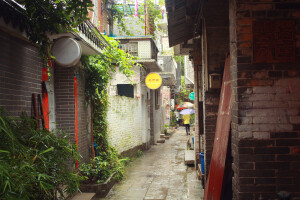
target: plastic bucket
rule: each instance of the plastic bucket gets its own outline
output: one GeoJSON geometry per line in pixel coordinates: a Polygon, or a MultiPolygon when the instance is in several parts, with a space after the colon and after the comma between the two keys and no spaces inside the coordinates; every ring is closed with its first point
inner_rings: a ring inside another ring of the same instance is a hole
{"type": "Polygon", "coordinates": [[[205,174],[205,169],[204,168],[205,164],[204,159],[204,153],[199,153],[200,160],[201,164],[201,170],[202,174],[205,174]]]}

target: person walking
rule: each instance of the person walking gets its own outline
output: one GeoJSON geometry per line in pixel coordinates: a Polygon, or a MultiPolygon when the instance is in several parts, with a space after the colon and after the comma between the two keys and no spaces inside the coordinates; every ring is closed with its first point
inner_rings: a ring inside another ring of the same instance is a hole
{"type": "Polygon", "coordinates": [[[190,114],[187,114],[183,115],[184,126],[186,127],[186,134],[189,135],[190,135],[190,114]]]}

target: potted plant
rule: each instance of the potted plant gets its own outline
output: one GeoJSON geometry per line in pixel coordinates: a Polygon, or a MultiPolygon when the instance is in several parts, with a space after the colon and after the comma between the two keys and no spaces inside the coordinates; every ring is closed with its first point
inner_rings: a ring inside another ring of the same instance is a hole
{"type": "Polygon", "coordinates": [[[86,179],[80,183],[80,190],[83,192],[91,192],[96,193],[97,197],[105,197],[115,183],[122,179],[124,175],[124,169],[126,164],[129,159],[127,158],[120,158],[115,149],[109,148],[108,152],[100,152],[98,156],[94,157],[89,163],[85,163],[81,164],[79,168],[80,174],[86,177],[86,179]]]}

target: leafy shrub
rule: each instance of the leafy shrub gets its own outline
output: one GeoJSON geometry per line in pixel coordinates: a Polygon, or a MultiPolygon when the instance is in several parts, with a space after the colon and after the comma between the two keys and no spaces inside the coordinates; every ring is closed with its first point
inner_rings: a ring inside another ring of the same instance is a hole
{"type": "Polygon", "coordinates": [[[64,194],[71,194],[77,191],[79,186],[79,181],[84,178],[70,169],[70,163],[66,162],[78,159],[78,156],[75,145],[70,144],[66,135],[60,132],[55,134],[46,130],[36,130],[33,120],[29,118],[24,114],[19,118],[13,118],[9,117],[0,109],[0,199],[28,199],[33,200],[54,199],[63,198],[64,194]]]}
{"type": "Polygon", "coordinates": [[[164,134],[166,135],[170,135],[169,130],[170,126],[169,128],[169,125],[164,125],[164,134]]]}
{"type": "Polygon", "coordinates": [[[176,127],[177,125],[177,121],[176,116],[174,111],[171,111],[171,115],[170,126],[172,127],[176,127]]]}
{"type": "Polygon", "coordinates": [[[137,153],[137,157],[141,157],[143,155],[143,151],[142,150],[138,150],[137,153]]]}
{"type": "Polygon", "coordinates": [[[124,173],[124,169],[126,164],[128,160],[130,159],[126,158],[121,159],[113,148],[110,148],[107,153],[104,151],[100,152],[100,155],[95,157],[87,164],[84,163],[80,165],[79,170],[82,175],[87,177],[87,180],[84,181],[84,183],[102,183],[106,181],[111,175],[115,173],[114,178],[114,179],[119,180],[123,179],[124,173]]]}

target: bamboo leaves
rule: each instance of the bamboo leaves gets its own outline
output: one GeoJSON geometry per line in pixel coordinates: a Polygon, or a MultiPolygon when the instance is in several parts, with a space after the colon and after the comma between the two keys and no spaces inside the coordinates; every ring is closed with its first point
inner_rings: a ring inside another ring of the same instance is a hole
{"type": "Polygon", "coordinates": [[[70,169],[67,160],[73,160],[78,159],[78,157],[75,145],[70,144],[67,137],[63,133],[57,132],[56,135],[46,130],[36,130],[34,124],[33,120],[24,115],[17,119],[7,118],[5,113],[0,110],[0,195],[0,199],[36,199],[40,200],[47,199],[58,199],[57,194],[65,191],[72,193],[78,190],[79,181],[83,179],[76,172],[70,169]],[[63,184],[66,188],[62,189],[63,184]]]}

